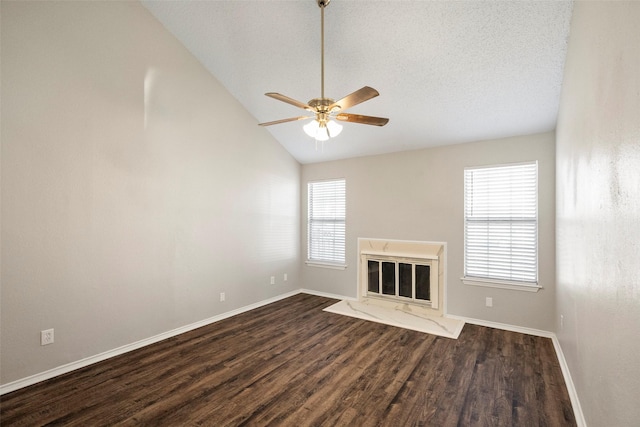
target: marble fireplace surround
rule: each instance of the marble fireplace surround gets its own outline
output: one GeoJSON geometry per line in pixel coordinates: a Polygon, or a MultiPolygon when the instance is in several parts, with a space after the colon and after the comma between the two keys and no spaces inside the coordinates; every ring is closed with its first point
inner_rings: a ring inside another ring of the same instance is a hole
{"type": "Polygon", "coordinates": [[[363,238],[358,238],[358,259],[357,300],[343,300],[325,309],[325,311],[371,321],[446,337],[454,339],[458,337],[464,325],[463,321],[446,317],[446,242],[409,241],[363,238]],[[367,297],[367,263],[368,257],[393,257],[437,261],[437,289],[431,288],[432,306],[421,304],[413,304],[407,301],[367,297]]]}
{"type": "Polygon", "coordinates": [[[444,313],[445,282],[446,242],[409,241],[382,239],[358,238],[358,287],[357,292],[358,300],[362,301],[367,296],[367,260],[369,256],[373,257],[377,256],[433,260],[437,261],[437,279],[438,285],[436,289],[432,289],[432,302],[431,307],[424,307],[430,313],[436,316],[442,316],[444,313]]]}

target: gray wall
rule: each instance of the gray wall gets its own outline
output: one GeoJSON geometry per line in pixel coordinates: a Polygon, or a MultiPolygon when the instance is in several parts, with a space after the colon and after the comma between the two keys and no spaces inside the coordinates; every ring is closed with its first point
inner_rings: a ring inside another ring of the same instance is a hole
{"type": "Polygon", "coordinates": [[[563,315],[564,321],[557,324],[557,334],[575,384],[587,424],[591,426],[637,426],[640,419],[640,364],[637,359],[640,354],[640,204],[640,21],[640,2],[579,2],[574,6],[557,133],[557,277],[558,287],[557,320],[563,315]]]}
{"type": "Polygon", "coordinates": [[[2,2],[2,17],[2,152],[1,384],[112,349],[300,288],[299,201],[300,166],[138,2],[2,2]],[[39,332],[55,327],[55,344],[40,347],[39,332]],[[227,302],[219,303],[219,293],[225,291],[227,302]],[[268,284],[270,275],[278,277],[275,285],[268,284]],[[280,280],[288,272],[289,282],[280,280]]]}
{"type": "Polygon", "coordinates": [[[441,241],[448,243],[448,313],[478,319],[550,331],[555,328],[555,133],[548,133],[521,137],[479,142],[414,151],[314,164],[302,165],[301,206],[302,257],[306,258],[306,183],[310,180],[345,177],[346,181],[347,201],[347,239],[346,246],[348,269],[334,270],[308,266],[302,267],[302,283],[309,289],[356,298],[357,288],[357,241],[358,237],[407,240],[441,241]],[[519,162],[539,160],[539,253],[540,284],[545,288],[537,293],[463,285],[460,280],[463,274],[463,171],[465,166],[472,166],[519,162]],[[493,308],[484,307],[486,296],[493,297],[493,308]]]}

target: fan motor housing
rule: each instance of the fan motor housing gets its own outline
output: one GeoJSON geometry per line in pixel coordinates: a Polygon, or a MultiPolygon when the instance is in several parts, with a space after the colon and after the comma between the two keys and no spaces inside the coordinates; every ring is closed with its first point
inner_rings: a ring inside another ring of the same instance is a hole
{"type": "Polygon", "coordinates": [[[316,98],[309,101],[308,104],[310,106],[315,110],[319,112],[329,112],[329,107],[335,103],[335,100],[334,100],[330,98],[316,98]]]}

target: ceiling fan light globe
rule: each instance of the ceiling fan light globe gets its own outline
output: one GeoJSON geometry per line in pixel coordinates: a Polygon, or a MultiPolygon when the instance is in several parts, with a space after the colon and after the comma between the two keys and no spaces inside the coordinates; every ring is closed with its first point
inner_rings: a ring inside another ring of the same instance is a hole
{"type": "Polygon", "coordinates": [[[329,138],[329,134],[328,130],[326,126],[320,126],[314,138],[318,141],[327,141],[329,138]]]}
{"type": "Polygon", "coordinates": [[[341,132],[343,128],[343,126],[336,122],[332,120],[331,120],[329,121],[328,121],[326,126],[331,137],[335,137],[338,136],[341,132]]]}
{"type": "Polygon", "coordinates": [[[307,135],[313,138],[316,138],[316,136],[320,127],[318,122],[315,120],[313,120],[307,124],[303,126],[303,129],[307,135]]]}

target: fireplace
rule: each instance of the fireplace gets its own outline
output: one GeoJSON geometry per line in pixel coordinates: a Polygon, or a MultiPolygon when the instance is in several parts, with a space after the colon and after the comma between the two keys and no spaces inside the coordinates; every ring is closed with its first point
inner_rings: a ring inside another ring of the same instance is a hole
{"type": "Polygon", "coordinates": [[[323,309],[324,311],[450,338],[457,339],[464,325],[464,321],[446,317],[446,272],[447,242],[411,241],[358,238],[358,271],[357,290],[358,300],[345,299],[323,309]]]}
{"type": "Polygon", "coordinates": [[[431,282],[435,282],[437,287],[437,259],[435,269],[430,260],[388,256],[367,256],[367,297],[391,297],[409,302],[420,303],[431,305],[431,282]]]}
{"type": "Polygon", "coordinates": [[[418,305],[430,308],[441,313],[440,307],[442,303],[444,280],[444,243],[371,239],[360,238],[358,243],[359,249],[359,283],[358,294],[360,299],[367,298],[372,298],[418,305]]]}

